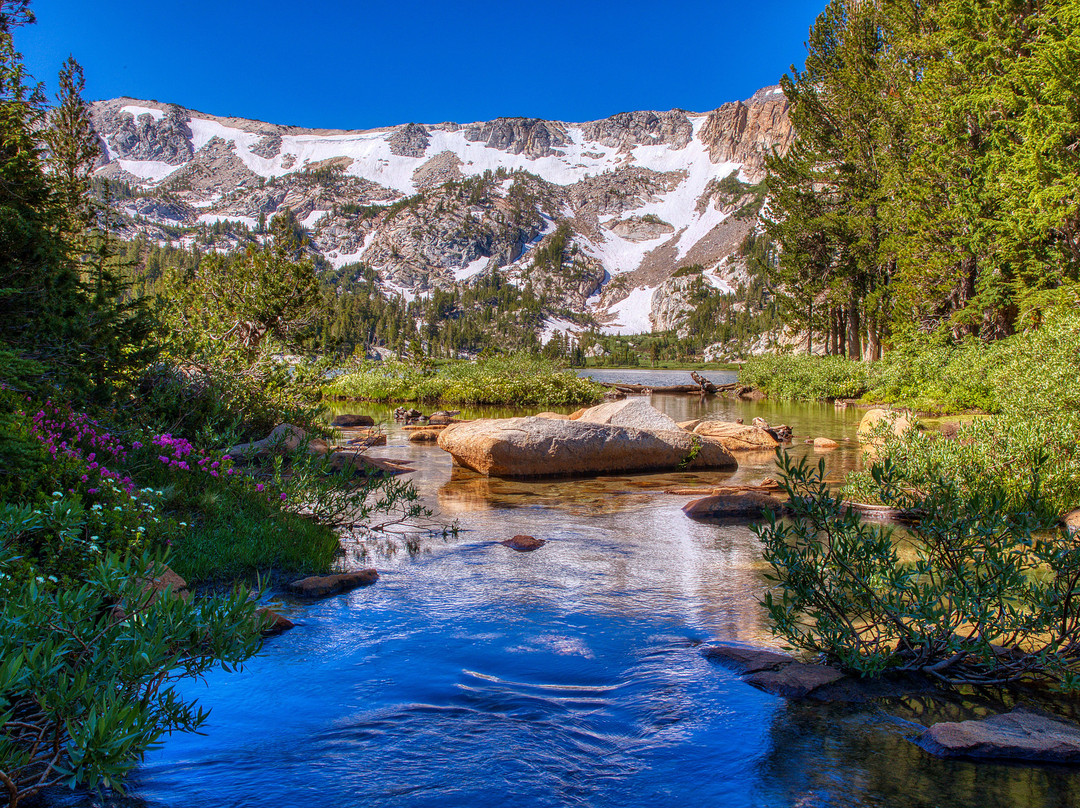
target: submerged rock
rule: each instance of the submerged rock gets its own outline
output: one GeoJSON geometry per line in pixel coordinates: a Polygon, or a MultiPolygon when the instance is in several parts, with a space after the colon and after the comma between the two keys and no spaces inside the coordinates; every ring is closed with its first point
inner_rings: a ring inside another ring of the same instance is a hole
{"type": "Polygon", "coordinates": [[[325,597],[375,583],[380,577],[375,569],[365,569],[355,572],[324,576],[314,576],[292,582],[288,586],[289,592],[295,596],[307,598],[318,598],[325,597]]]}
{"type": "Polygon", "coordinates": [[[348,414],[343,414],[335,417],[331,420],[331,425],[337,427],[370,427],[376,425],[373,417],[368,415],[348,414]]]}
{"type": "Polygon", "coordinates": [[[702,654],[708,659],[732,670],[740,676],[744,682],[764,691],[790,699],[818,698],[820,691],[847,680],[843,672],[831,666],[803,663],[785,653],[755,647],[729,644],[704,647],[702,654]]]}
{"type": "Polygon", "coordinates": [[[528,552],[536,550],[546,544],[546,540],[540,539],[526,535],[517,535],[509,539],[505,540],[499,543],[509,548],[521,552],[528,552]]]}
{"type": "Polygon", "coordinates": [[[737,469],[735,458],[718,442],[682,431],[648,431],[606,424],[525,417],[493,420],[487,419],[452,425],[439,434],[438,445],[453,456],[457,463],[487,476],[516,477],[590,475],[620,472],[710,468],[737,469]]]}
{"type": "Polygon", "coordinates": [[[844,672],[829,666],[796,662],[792,662],[774,669],[758,671],[744,678],[748,684],[770,693],[793,699],[806,698],[819,689],[845,678],[844,672]]]}
{"type": "Polygon", "coordinates": [[[916,743],[926,751],[940,757],[959,757],[979,759],[1003,759],[1050,763],[1080,764],[1080,724],[1021,707],[1008,713],[983,719],[955,722],[942,722],[933,725],[917,739],[916,743]]]}
{"type": "Polygon", "coordinates": [[[820,437],[814,439],[813,444],[815,450],[822,451],[830,451],[836,449],[839,445],[837,441],[826,438],[820,437]]]}
{"type": "Polygon", "coordinates": [[[736,645],[719,645],[705,647],[701,653],[708,659],[724,666],[741,675],[750,674],[766,670],[775,670],[777,667],[795,662],[794,658],[785,653],[772,651],[767,649],[736,645]]]}
{"type": "Polygon", "coordinates": [[[422,429],[409,432],[409,442],[436,442],[441,431],[436,429],[422,429]]]}
{"type": "Polygon", "coordinates": [[[261,631],[262,636],[267,637],[279,635],[290,629],[294,628],[294,623],[287,618],[267,608],[261,608],[256,611],[256,618],[261,621],[263,627],[261,631]]]}
{"type": "Polygon", "coordinates": [[[683,512],[691,518],[699,519],[718,518],[758,518],[767,513],[779,514],[785,508],[779,500],[766,494],[747,491],[727,494],[719,494],[694,500],[683,506],[683,512]]]}

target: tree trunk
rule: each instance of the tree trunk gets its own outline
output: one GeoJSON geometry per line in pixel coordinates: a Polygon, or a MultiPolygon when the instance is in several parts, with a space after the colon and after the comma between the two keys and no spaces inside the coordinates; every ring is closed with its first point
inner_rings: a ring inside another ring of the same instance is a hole
{"type": "Polygon", "coordinates": [[[862,359],[861,354],[860,333],[861,329],[859,309],[856,301],[853,299],[849,302],[847,324],[847,341],[848,357],[857,360],[862,359]]]}

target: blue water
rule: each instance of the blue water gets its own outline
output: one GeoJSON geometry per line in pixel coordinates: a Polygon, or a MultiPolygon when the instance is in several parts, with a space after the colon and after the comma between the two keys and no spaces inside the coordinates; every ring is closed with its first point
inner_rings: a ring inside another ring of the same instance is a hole
{"type": "MultiPolygon", "coordinates": [[[[438,447],[407,443],[403,432],[393,430],[383,456],[416,459],[418,488],[442,521],[461,525],[457,538],[424,538],[415,553],[394,545],[349,545],[348,566],[375,565],[383,577],[371,587],[313,604],[278,602],[297,628],[267,642],[263,652],[239,673],[217,672],[184,691],[213,711],[202,736],[174,736],[135,772],[130,799],[109,801],[112,805],[342,808],[346,806],[459,806],[720,807],[901,806],[1067,806],[1080,803],[1080,778],[1065,769],[979,765],[934,760],[909,742],[923,722],[963,716],[974,707],[908,701],[855,707],[791,703],[756,690],[700,656],[700,643],[722,640],[772,643],[757,600],[765,585],[757,540],[747,525],[706,525],[686,519],[679,508],[690,498],[662,493],[666,486],[760,479],[773,471],[767,459],[746,463],[737,473],[690,473],[539,482],[495,481],[455,469],[438,447]],[[533,553],[516,553],[496,542],[521,532],[549,540],[533,553]]],[[[858,416],[813,407],[784,411],[798,433],[849,438],[858,416]]],[[[705,405],[694,399],[656,399],[680,418],[705,405]]],[[[847,448],[827,457],[838,468],[855,462],[847,448]]]]}

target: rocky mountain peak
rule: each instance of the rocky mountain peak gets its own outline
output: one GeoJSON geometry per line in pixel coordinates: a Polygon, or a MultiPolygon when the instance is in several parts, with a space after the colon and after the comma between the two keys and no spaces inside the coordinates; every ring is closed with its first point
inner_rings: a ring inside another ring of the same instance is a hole
{"type": "Polygon", "coordinates": [[[566,145],[568,141],[565,125],[560,123],[529,118],[498,118],[489,122],[471,124],[465,128],[465,139],[474,142],[481,142],[490,148],[501,150],[513,154],[522,154],[535,159],[549,156],[555,154],[555,148],[566,145]]]}

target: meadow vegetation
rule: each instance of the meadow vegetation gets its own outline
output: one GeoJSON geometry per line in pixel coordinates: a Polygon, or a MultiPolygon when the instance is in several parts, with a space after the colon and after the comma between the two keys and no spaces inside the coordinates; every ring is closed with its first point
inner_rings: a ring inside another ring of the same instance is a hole
{"type": "Polygon", "coordinates": [[[483,404],[544,407],[595,403],[603,397],[605,387],[562,367],[554,361],[540,357],[520,353],[486,356],[472,362],[453,362],[438,366],[423,363],[394,361],[366,362],[354,366],[327,386],[324,391],[329,397],[384,402],[419,402],[452,405],[474,405],[483,404]]]}

